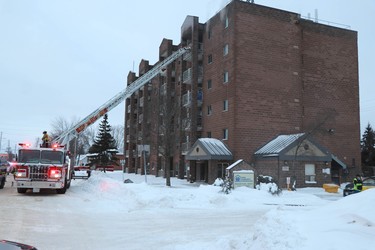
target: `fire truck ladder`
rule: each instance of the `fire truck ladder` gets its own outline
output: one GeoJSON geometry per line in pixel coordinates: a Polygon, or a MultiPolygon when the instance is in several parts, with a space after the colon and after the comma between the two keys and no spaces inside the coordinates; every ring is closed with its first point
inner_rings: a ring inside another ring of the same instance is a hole
{"type": "Polygon", "coordinates": [[[52,141],[64,144],[68,144],[71,138],[75,137],[85,130],[89,126],[96,122],[102,116],[120,104],[122,101],[131,96],[134,92],[138,90],[146,84],[159,73],[167,67],[171,63],[184,54],[191,50],[189,49],[191,48],[185,47],[179,49],[173,53],[168,57],[136,80],[125,88],[124,90],[120,92],[86,117],[75,125],[54,139],[52,141]]]}

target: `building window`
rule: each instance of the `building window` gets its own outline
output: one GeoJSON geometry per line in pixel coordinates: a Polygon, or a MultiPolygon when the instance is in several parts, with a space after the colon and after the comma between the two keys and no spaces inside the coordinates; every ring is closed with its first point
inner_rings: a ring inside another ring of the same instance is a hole
{"type": "Polygon", "coordinates": [[[211,89],[212,87],[212,81],[210,78],[207,82],[207,89],[211,89]]]}
{"type": "Polygon", "coordinates": [[[227,44],[225,44],[223,48],[223,55],[226,56],[229,52],[229,45],[227,44]]]}
{"type": "Polygon", "coordinates": [[[211,132],[207,132],[207,138],[211,138],[212,136],[211,132]]]}
{"type": "Polygon", "coordinates": [[[305,182],[308,183],[316,183],[315,176],[315,165],[313,164],[305,164],[305,182]]]}
{"type": "Polygon", "coordinates": [[[223,103],[223,111],[228,111],[228,100],[224,100],[223,103]]]}
{"type": "Polygon", "coordinates": [[[223,74],[223,82],[226,83],[229,81],[229,74],[226,70],[223,74]]]}
{"type": "Polygon", "coordinates": [[[228,129],[223,129],[223,140],[228,140],[228,129]]]}
{"type": "Polygon", "coordinates": [[[213,54],[209,54],[208,57],[208,64],[211,64],[213,60],[212,55],[213,54]]]}
{"type": "Polygon", "coordinates": [[[228,28],[229,24],[229,19],[227,15],[225,18],[224,27],[227,28],[228,28]]]}
{"type": "Polygon", "coordinates": [[[213,106],[209,105],[207,107],[207,115],[211,115],[212,113],[212,107],[213,106]]]}

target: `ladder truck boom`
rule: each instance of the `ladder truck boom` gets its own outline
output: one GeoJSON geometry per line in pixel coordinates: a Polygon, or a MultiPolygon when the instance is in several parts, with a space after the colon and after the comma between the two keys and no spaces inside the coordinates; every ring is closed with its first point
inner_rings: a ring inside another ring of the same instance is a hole
{"type": "Polygon", "coordinates": [[[161,70],[165,68],[171,63],[184,54],[191,50],[188,46],[177,50],[164,60],[156,65],[150,70],[136,80],[112,98],[98,108],[75,125],[54,139],[53,138],[53,142],[66,143],[70,142],[70,138],[75,137],[82,132],[89,126],[96,122],[102,116],[117,106],[123,101],[146,84],[156,76],[161,70]]]}

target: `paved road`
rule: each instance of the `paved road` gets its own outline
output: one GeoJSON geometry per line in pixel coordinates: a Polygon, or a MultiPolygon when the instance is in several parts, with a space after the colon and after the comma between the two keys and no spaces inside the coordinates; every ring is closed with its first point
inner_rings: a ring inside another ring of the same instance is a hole
{"type": "Polygon", "coordinates": [[[10,177],[5,187],[0,193],[1,200],[0,239],[13,240],[36,246],[40,249],[138,249],[160,249],[154,247],[162,245],[164,249],[176,249],[180,246],[190,245],[201,242],[206,243],[217,242],[223,237],[227,237],[243,239],[249,236],[253,225],[268,209],[260,210],[243,209],[235,212],[217,209],[162,209],[156,214],[154,209],[150,210],[144,209],[135,211],[123,210],[114,211],[105,206],[105,202],[95,201],[83,196],[81,191],[75,192],[79,187],[73,182],[71,187],[65,195],[58,195],[52,192],[44,192],[36,194],[18,194],[15,188],[10,187],[11,181],[10,177]]]}

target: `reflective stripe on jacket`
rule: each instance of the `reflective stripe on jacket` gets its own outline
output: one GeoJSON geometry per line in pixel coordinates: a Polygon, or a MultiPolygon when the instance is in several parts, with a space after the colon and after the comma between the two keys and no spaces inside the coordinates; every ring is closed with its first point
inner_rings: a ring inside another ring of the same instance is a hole
{"type": "Polygon", "coordinates": [[[354,178],[353,183],[354,187],[353,188],[354,190],[358,190],[360,191],[362,190],[362,186],[363,186],[362,180],[358,180],[357,178],[354,178]]]}

